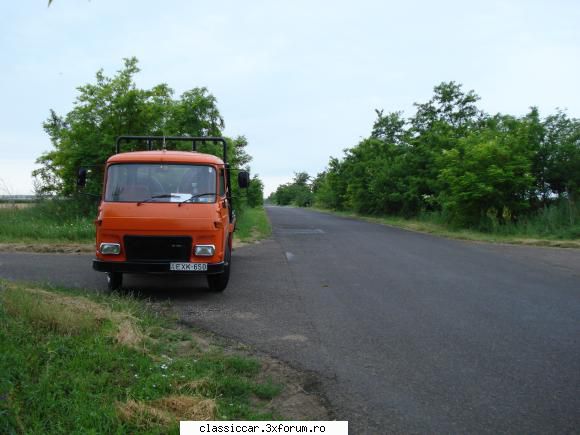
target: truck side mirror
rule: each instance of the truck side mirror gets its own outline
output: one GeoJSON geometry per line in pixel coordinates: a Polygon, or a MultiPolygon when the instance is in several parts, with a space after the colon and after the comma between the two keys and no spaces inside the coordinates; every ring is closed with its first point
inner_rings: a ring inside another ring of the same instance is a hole
{"type": "Polygon", "coordinates": [[[86,184],[87,170],[86,168],[81,168],[83,167],[79,168],[77,175],[77,187],[82,188],[84,188],[86,184]]]}
{"type": "Polygon", "coordinates": [[[250,177],[249,172],[245,171],[240,171],[238,174],[238,184],[240,188],[248,188],[248,187],[250,183],[250,177]]]}

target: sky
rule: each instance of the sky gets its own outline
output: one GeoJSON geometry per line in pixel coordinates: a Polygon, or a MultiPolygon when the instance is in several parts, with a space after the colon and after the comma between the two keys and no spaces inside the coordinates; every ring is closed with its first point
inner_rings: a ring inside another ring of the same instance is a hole
{"type": "Polygon", "coordinates": [[[301,171],[314,175],[324,169],[330,156],[341,157],[343,149],[352,147],[370,134],[376,110],[403,111],[406,117],[414,114],[413,103],[429,101],[437,83],[454,80],[481,96],[480,107],[489,113],[525,114],[530,106],[538,106],[543,116],[564,108],[571,117],[580,118],[580,3],[576,0],[528,1],[434,1],[308,0],[232,1],[54,0],[49,8],[46,1],[3,1],[0,5],[0,96],[0,194],[28,194],[34,192],[31,174],[37,157],[52,147],[42,125],[52,108],[62,116],[72,109],[80,85],[92,82],[99,68],[112,77],[122,66],[122,58],[137,56],[141,70],[135,80],[142,89],[166,82],[178,94],[203,85],[215,96],[226,125],[225,136],[246,135],[252,157],[251,170],[264,181],[266,195],[301,171]]]}

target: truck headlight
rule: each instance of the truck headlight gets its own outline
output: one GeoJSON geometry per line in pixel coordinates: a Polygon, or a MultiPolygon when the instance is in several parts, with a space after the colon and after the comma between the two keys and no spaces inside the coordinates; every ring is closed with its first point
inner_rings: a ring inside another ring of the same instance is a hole
{"type": "Polygon", "coordinates": [[[99,250],[101,254],[106,255],[116,255],[120,254],[121,249],[119,243],[101,243],[100,246],[99,250]]]}
{"type": "Polygon", "coordinates": [[[215,251],[215,246],[213,245],[196,245],[195,248],[194,254],[197,256],[205,256],[210,257],[214,255],[215,251]]]}

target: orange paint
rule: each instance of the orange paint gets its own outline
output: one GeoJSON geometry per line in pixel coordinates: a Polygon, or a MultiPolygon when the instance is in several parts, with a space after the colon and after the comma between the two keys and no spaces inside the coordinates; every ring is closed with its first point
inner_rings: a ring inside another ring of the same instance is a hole
{"type": "Polygon", "coordinates": [[[108,158],[106,165],[103,194],[96,222],[96,259],[92,266],[97,270],[120,274],[134,271],[127,269],[130,263],[137,268],[137,273],[162,272],[171,273],[168,265],[173,262],[207,263],[209,273],[222,271],[229,264],[228,251],[231,247],[236,218],[230,220],[229,182],[225,181],[227,171],[223,161],[216,156],[195,152],[162,150],[121,153],[108,158]],[[120,254],[102,254],[100,248],[102,243],[120,243],[120,254]],[[215,251],[212,257],[195,255],[196,245],[215,245],[215,251]],[[199,184],[213,192],[202,192],[200,197],[194,194],[198,184],[191,181],[198,172],[204,177],[199,184]],[[127,240],[137,240],[145,244],[129,249],[127,240]],[[187,255],[179,257],[185,246],[188,250],[187,255]],[[151,250],[150,255],[139,249],[151,250]],[[146,174],[158,173],[157,178],[146,174]],[[160,193],[153,195],[154,188],[160,193]],[[169,258],[162,258],[166,253],[169,258]]]}

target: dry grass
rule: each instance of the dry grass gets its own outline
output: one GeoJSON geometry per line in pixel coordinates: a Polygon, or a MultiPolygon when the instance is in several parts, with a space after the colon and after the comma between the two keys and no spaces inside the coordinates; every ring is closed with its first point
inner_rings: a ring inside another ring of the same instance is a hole
{"type": "Polygon", "coordinates": [[[13,243],[0,243],[0,251],[17,252],[28,252],[51,253],[94,253],[96,248],[94,244],[70,243],[37,243],[39,242],[29,243],[15,242],[13,243]]]}
{"type": "Polygon", "coordinates": [[[153,426],[170,426],[174,420],[170,414],[139,401],[129,400],[128,402],[117,404],[117,411],[120,418],[125,421],[133,424],[141,428],[147,428],[153,426]]]}
{"type": "Polygon", "coordinates": [[[117,342],[128,347],[139,348],[143,341],[144,337],[142,332],[135,322],[136,319],[125,314],[118,313],[114,313],[113,319],[116,319],[117,329],[115,336],[117,342]]]}
{"type": "Polygon", "coordinates": [[[0,202],[0,209],[20,209],[29,208],[35,205],[35,203],[31,202],[24,203],[4,202],[0,202]]]}
{"type": "Polygon", "coordinates": [[[137,426],[144,429],[154,426],[159,426],[168,427],[177,423],[182,420],[199,421],[206,421],[215,420],[216,414],[216,404],[214,400],[205,398],[180,395],[173,395],[149,402],[143,402],[132,400],[122,403],[117,403],[117,411],[120,418],[137,426]]]}
{"type": "Polygon", "coordinates": [[[178,386],[179,391],[183,391],[193,393],[202,393],[208,391],[211,387],[211,382],[207,379],[203,378],[200,379],[184,383],[178,386]]]}
{"type": "Polygon", "coordinates": [[[77,301],[73,303],[69,298],[63,297],[41,290],[12,287],[2,293],[2,302],[6,310],[11,316],[25,320],[33,326],[63,335],[77,335],[97,329],[101,327],[105,318],[100,316],[96,316],[86,310],[84,306],[77,301]]]}
{"type": "Polygon", "coordinates": [[[580,249],[580,241],[570,240],[549,240],[526,238],[514,238],[512,239],[508,239],[506,243],[526,245],[533,246],[558,247],[563,248],[573,248],[580,249]]]}
{"type": "Polygon", "coordinates": [[[159,399],[153,402],[153,406],[163,410],[172,414],[179,420],[187,420],[200,421],[215,420],[216,412],[216,402],[212,399],[182,395],[174,395],[159,399]]]}
{"type": "Polygon", "coordinates": [[[68,296],[39,289],[8,286],[1,296],[2,301],[6,310],[10,315],[26,320],[37,327],[47,329],[63,335],[76,335],[93,332],[109,321],[113,326],[113,335],[118,343],[129,347],[138,348],[143,342],[143,334],[137,324],[137,318],[127,313],[114,311],[103,305],[78,296],[68,296]]]}

